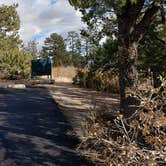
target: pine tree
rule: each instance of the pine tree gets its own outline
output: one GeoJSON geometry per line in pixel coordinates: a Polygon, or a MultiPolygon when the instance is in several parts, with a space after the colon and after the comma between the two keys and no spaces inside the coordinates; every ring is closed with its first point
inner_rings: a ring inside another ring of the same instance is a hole
{"type": "Polygon", "coordinates": [[[20,21],[19,16],[16,9],[18,5],[7,6],[3,5],[1,6],[0,7],[0,70],[3,77],[12,79],[25,78],[29,77],[30,75],[30,68],[31,56],[26,53],[25,51],[21,50],[21,46],[22,42],[20,39],[18,32],[20,27],[20,21]]]}
{"type": "Polygon", "coordinates": [[[8,49],[17,47],[18,48],[22,41],[20,39],[18,33],[20,26],[20,21],[19,16],[16,10],[17,6],[17,5],[10,6],[6,6],[2,5],[4,6],[0,6],[0,49],[3,50],[8,50],[8,49]]]}
{"type": "Polygon", "coordinates": [[[42,48],[42,53],[44,57],[51,56],[49,57],[53,57],[55,67],[56,66],[63,65],[67,65],[70,64],[70,59],[68,53],[67,55],[65,44],[63,39],[62,36],[61,36],[56,33],[53,33],[49,36],[51,37],[47,37],[44,42],[44,46],[42,48]]]}
{"type": "Polygon", "coordinates": [[[138,48],[139,44],[150,25],[159,14],[162,15],[162,21],[164,22],[165,13],[163,12],[164,4],[164,0],[86,0],[88,1],[80,0],[69,0],[70,4],[74,6],[77,10],[78,8],[82,14],[82,20],[87,23],[89,29],[94,31],[96,33],[96,37],[104,35],[111,35],[111,31],[115,34],[118,40],[118,57],[119,73],[120,95],[120,109],[121,113],[127,113],[129,109],[129,104],[127,100],[128,94],[131,95],[131,90],[135,92],[137,85],[137,80],[138,76],[136,68],[136,61],[138,54],[138,48]]]}

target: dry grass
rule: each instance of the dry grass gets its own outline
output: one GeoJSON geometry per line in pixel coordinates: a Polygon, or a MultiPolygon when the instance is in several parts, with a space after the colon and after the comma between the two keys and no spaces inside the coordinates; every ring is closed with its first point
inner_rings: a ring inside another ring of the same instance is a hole
{"type": "Polygon", "coordinates": [[[58,77],[64,78],[68,78],[72,80],[73,78],[76,74],[76,68],[72,66],[66,66],[68,67],[61,66],[59,67],[54,67],[52,73],[53,73],[53,77],[54,79],[58,77]]]}
{"type": "MultiPolygon", "coordinates": [[[[52,72],[52,79],[56,81],[57,82],[69,82],[71,83],[76,74],[77,70],[75,67],[71,66],[66,66],[68,67],[62,66],[58,66],[60,67],[53,67],[52,72]]],[[[47,79],[49,77],[47,76],[40,76],[39,78],[47,79]]]]}

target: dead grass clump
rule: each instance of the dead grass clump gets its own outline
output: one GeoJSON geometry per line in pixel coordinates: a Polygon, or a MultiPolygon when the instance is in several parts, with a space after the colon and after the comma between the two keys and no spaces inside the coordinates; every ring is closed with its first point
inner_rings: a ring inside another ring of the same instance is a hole
{"type": "Polygon", "coordinates": [[[67,67],[63,66],[58,66],[60,67],[54,67],[52,73],[54,79],[58,77],[66,78],[70,78],[72,81],[73,77],[75,77],[76,73],[76,68],[72,66],[65,66],[67,67]]]}
{"type": "Polygon", "coordinates": [[[96,165],[125,166],[158,166],[166,164],[166,109],[165,86],[163,83],[163,86],[155,90],[153,89],[150,97],[142,97],[142,102],[140,107],[131,117],[127,118],[123,117],[123,115],[113,113],[105,106],[101,109],[92,114],[87,120],[84,125],[85,130],[84,137],[82,137],[82,142],[78,148],[79,151],[85,156],[91,159],[96,165]]]}

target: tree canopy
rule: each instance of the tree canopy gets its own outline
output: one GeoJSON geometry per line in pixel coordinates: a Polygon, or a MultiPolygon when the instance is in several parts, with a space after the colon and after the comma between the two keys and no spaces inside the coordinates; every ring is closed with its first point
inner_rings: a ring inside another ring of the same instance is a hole
{"type": "Polygon", "coordinates": [[[20,38],[19,37],[18,33],[20,26],[20,21],[19,16],[16,10],[17,6],[17,5],[10,6],[6,6],[2,5],[4,6],[0,6],[0,44],[1,50],[4,49],[4,50],[7,49],[11,48],[18,47],[21,42],[20,38]]]}
{"type": "Polygon", "coordinates": [[[119,73],[120,95],[120,100],[121,102],[120,107],[120,111],[123,113],[129,109],[129,104],[127,100],[128,95],[135,91],[138,76],[136,68],[136,62],[138,55],[138,47],[140,42],[143,38],[146,32],[157,16],[160,15],[162,16],[162,22],[165,22],[164,0],[111,0],[113,1],[107,0],[86,0],[88,1],[80,0],[69,0],[70,4],[72,5],[82,13],[82,19],[88,26],[89,32],[93,32],[89,36],[93,35],[93,37],[99,40],[106,35],[110,37],[113,35],[117,37],[118,43],[118,59],[119,73]]]}
{"type": "Polygon", "coordinates": [[[66,49],[64,41],[62,37],[63,36],[61,36],[56,33],[53,33],[49,36],[51,37],[47,37],[44,42],[44,45],[42,49],[42,55],[44,56],[48,56],[53,57],[54,63],[55,66],[64,65],[68,65],[70,63],[70,59],[66,51],[66,49]]]}
{"type": "Polygon", "coordinates": [[[1,76],[6,78],[15,79],[22,78],[26,78],[30,76],[30,69],[31,55],[27,54],[21,47],[22,42],[19,36],[18,32],[20,28],[20,21],[19,16],[16,9],[18,5],[7,6],[3,5],[1,6],[0,7],[0,66],[1,76]]]}
{"type": "Polygon", "coordinates": [[[26,51],[28,51],[26,52],[32,55],[34,59],[36,56],[37,58],[37,54],[38,52],[37,47],[38,43],[34,40],[31,40],[31,42],[30,40],[25,48],[26,51]]]}

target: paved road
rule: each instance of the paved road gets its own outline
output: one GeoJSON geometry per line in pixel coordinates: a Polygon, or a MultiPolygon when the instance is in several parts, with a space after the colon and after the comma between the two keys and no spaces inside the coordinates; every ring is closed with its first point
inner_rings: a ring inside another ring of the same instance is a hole
{"type": "Polygon", "coordinates": [[[75,147],[78,142],[77,139],[69,137],[66,133],[72,129],[70,123],[66,120],[64,116],[56,107],[51,97],[46,89],[41,89],[31,88],[33,89],[19,90],[8,90],[0,89],[0,166],[80,166],[87,165],[86,162],[77,155],[74,150],[75,147]]]}

